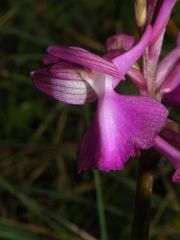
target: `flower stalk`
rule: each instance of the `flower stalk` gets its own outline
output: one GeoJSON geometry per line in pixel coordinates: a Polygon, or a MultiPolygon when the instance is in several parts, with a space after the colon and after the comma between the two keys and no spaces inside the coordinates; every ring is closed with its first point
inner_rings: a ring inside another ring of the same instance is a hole
{"type": "Polygon", "coordinates": [[[153,185],[154,177],[154,173],[156,169],[158,162],[157,158],[158,160],[157,153],[154,151],[149,151],[150,157],[145,161],[144,156],[145,158],[145,154],[143,154],[139,161],[139,165],[137,181],[137,185],[135,198],[134,213],[133,223],[132,230],[132,240],[148,240],[149,232],[150,218],[151,200],[153,185]]]}

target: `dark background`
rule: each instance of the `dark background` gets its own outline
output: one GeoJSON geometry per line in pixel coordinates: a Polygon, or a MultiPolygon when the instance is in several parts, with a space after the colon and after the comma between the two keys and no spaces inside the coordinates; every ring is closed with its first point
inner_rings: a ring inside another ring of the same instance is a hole
{"type": "MultiPolygon", "coordinates": [[[[134,21],[133,1],[114,0],[110,1],[100,0],[69,0],[65,1],[59,0],[34,0],[16,1],[10,0],[6,1],[0,0],[0,239],[17,240],[45,239],[56,240],[82,239],[91,240],[93,236],[100,240],[98,217],[104,217],[101,207],[104,203],[107,227],[105,229],[109,240],[122,239],[129,239],[133,208],[133,200],[136,182],[137,160],[133,159],[128,161],[126,168],[121,172],[99,173],[92,170],[77,175],[76,152],[77,146],[89,123],[94,111],[94,105],[78,106],[64,105],[50,99],[39,92],[33,86],[29,77],[29,72],[42,67],[41,58],[49,45],[54,43],[63,45],[80,46],[103,55],[105,41],[108,36],[120,32],[132,34],[137,34],[134,21]],[[100,199],[97,205],[96,197],[102,190],[104,199],[100,199]]],[[[165,160],[162,160],[157,168],[152,203],[151,239],[164,240],[180,240],[180,187],[171,182],[172,170],[165,160]]],[[[175,46],[177,32],[180,25],[180,4],[178,3],[174,11],[166,33],[162,55],[175,46]]],[[[180,110],[171,109],[172,118],[180,122],[180,110]]],[[[120,90],[129,93],[133,88],[127,84],[121,86],[120,90]]]]}

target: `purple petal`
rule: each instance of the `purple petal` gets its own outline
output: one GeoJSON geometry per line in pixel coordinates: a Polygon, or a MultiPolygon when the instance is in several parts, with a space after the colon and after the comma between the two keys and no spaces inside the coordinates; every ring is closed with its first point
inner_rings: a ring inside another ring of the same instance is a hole
{"type": "Polygon", "coordinates": [[[106,42],[106,47],[107,51],[116,50],[122,50],[122,52],[124,52],[128,50],[133,46],[135,42],[135,38],[132,36],[131,36],[124,34],[117,34],[115,35],[114,35],[108,38],[106,42]]]}
{"type": "Polygon", "coordinates": [[[156,136],[154,140],[154,148],[160,152],[170,163],[175,169],[180,168],[180,151],[174,147],[174,146],[170,144],[162,138],[160,136],[156,136]]]}
{"type": "Polygon", "coordinates": [[[120,78],[122,77],[118,70],[116,68],[111,62],[106,60],[101,57],[98,56],[83,49],[75,47],[66,47],[54,45],[48,48],[48,53],[54,56],[64,60],[70,62],[74,64],[77,64],[81,66],[86,67],[92,70],[93,70],[110,75],[114,77],[120,78]]]}
{"type": "Polygon", "coordinates": [[[93,167],[104,171],[119,170],[123,168],[125,163],[129,157],[139,155],[139,149],[146,149],[152,146],[154,137],[160,130],[166,119],[167,115],[167,111],[162,104],[151,98],[140,96],[135,97],[133,96],[122,96],[113,91],[109,91],[99,100],[95,116],[91,126],[81,142],[78,153],[79,171],[93,167]]]}
{"type": "Polygon", "coordinates": [[[171,14],[171,12],[177,0],[164,0],[161,6],[159,13],[158,13],[157,17],[153,26],[153,30],[150,42],[152,44],[157,40],[161,33],[164,29],[166,26],[171,14]]]}
{"type": "MultiPolygon", "coordinates": [[[[151,36],[152,29],[151,26],[148,26],[141,39],[137,45],[136,45],[131,49],[125,53],[120,55],[120,56],[114,58],[112,61],[116,66],[121,73],[122,76],[124,76],[126,72],[130,69],[131,65],[135,63],[142,54],[147,46],[149,39],[151,36]]],[[[116,86],[118,83],[119,82],[115,82],[114,85],[116,86]]]]}
{"type": "Polygon", "coordinates": [[[158,65],[157,74],[156,85],[157,90],[167,78],[169,74],[173,69],[176,65],[180,59],[180,47],[173,49],[165,58],[164,57],[158,65]]]}
{"type": "Polygon", "coordinates": [[[142,73],[137,68],[133,67],[132,67],[128,70],[127,74],[135,85],[140,91],[144,91],[147,90],[147,87],[145,79],[142,73]]]}
{"type": "MultiPolygon", "coordinates": [[[[178,91],[175,90],[177,87],[178,88],[180,85],[180,61],[174,68],[163,83],[161,87],[160,88],[160,92],[161,94],[166,96],[167,93],[169,93],[169,97],[170,96],[174,99],[179,98],[180,100],[180,92],[178,91]],[[176,91],[174,92],[176,92],[176,94],[172,93],[174,90],[176,91]],[[179,94],[177,93],[179,92],[179,94]]],[[[180,105],[180,102],[179,103],[180,105]]]]}
{"type": "Polygon", "coordinates": [[[119,50],[115,49],[117,50],[112,50],[107,52],[107,53],[104,54],[103,58],[109,61],[112,61],[113,59],[113,58],[117,57],[125,52],[125,51],[121,49],[122,50],[119,50]]]}
{"type": "Polygon", "coordinates": [[[174,90],[169,93],[165,94],[163,97],[163,102],[166,103],[170,104],[171,105],[177,107],[175,106],[180,106],[180,83],[174,90]]]}
{"type": "Polygon", "coordinates": [[[166,128],[162,130],[160,134],[160,136],[164,138],[166,141],[177,149],[180,149],[180,129],[179,131],[175,131],[171,129],[166,129],[166,128]]]}
{"type": "Polygon", "coordinates": [[[176,170],[172,178],[172,181],[176,183],[180,183],[180,168],[176,170]]]}
{"type": "Polygon", "coordinates": [[[46,54],[43,58],[43,63],[46,64],[53,64],[59,62],[59,58],[54,56],[50,54],[46,54]]]}
{"type": "Polygon", "coordinates": [[[154,148],[164,156],[169,162],[172,166],[177,172],[173,175],[173,181],[175,182],[179,182],[179,177],[180,161],[180,151],[167,142],[162,138],[160,136],[156,136],[154,142],[154,148]]]}
{"type": "Polygon", "coordinates": [[[31,78],[33,83],[40,91],[49,96],[59,101],[64,103],[75,104],[82,104],[92,102],[96,100],[97,96],[94,91],[89,84],[82,80],[83,79],[78,79],[74,80],[73,77],[74,76],[72,73],[72,78],[64,79],[57,78],[51,75],[48,69],[42,69],[31,73],[31,78]]]}
{"type": "Polygon", "coordinates": [[[49,71],[51,75],[57,78],[68,80],[82,80],[82,78],[80,74],[80,73],[82,70],[80,67],[76,66],[73,65],[73,64],[61,62],[56,64],[55,64],[49,68],[49,71]]]}

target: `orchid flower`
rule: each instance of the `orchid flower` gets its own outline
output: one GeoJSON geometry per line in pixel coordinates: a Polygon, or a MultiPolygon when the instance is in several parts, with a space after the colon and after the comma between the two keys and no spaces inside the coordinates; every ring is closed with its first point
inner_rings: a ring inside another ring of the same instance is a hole
{"type": "MultiPolygon", "coordinates": [[[[148,26],[139,42],[133,47],[134,41],[130,37],[128,41],[125,35],[124,37],[125,41],[121,39],[122,51],[112,57],[106,55],[103,57],[98,56],[84,49],[75,47],[64,47],[55,45],[48,48],[47,54],[44,58],[44,63],[49,65],[44,68],[31,73],[31,78],[34,85],[43,93],[61,102],[71,104],[83,104],[97,101],[97,106],[94,118],[90,127],[86,133],[80,144],[78,152],[78,165],[79,171],[93,167],[103,171],[118,170],[122,169],[129,157],[138,156],[140,153],[140,149],[145,149],[150,148],[153,144],[155,135],[159,133],[166,120],[168,112],[164,106],[156,100],[146,96],[125,96],[116,92],[115,87],[125,78],[125,74],[131,69],[132,64],[134,64],[142,54],[148,43],[151,37],[152,31],[150,26],[148,26]]],[[[114,42],[112,38],[110,44],[114,42]]]]}
{"type": "MultiPolygon", "coordinates": [[[[138,89],[141,95],[151,96],[158,100],[162,100],[163,103],[172,105],[173,106],[180,106],[180,32],[178,35],[177,40],[177,44],[176,48],[169,53],[166,57],[159,62],[159,57],[161,50],[165,29],[170,16],[172,10],[177,0],[166,0],[162,1],[154,0],[148,0],[147,3],[147,22],[152,24],[152,33],[151,38],[143,56],[143,71],[138,68],[133,66],[128,70],[127,74],[138,89]],[[154,14],[157,4],[159,10],[155,18],[154,14]]],[[[178,124],[168,119],[165,125],[160,134],[155,136],[153,147],[158,151],[168,160],[175,170],[172,180],[175,182],[180,182],[180,128],[178,124]]],[[[110,52],[106,55],[113,57],[114,53],[110,50],[110,52]]],[[[116,55],[120,49],[118,46],[114,51],[116,51],[116,55]]],[[[119,45],[114,42],[113,43],[114,47],[119,45]]],[[[110,40],[107,40],[109,44],[113,44],[110,40]]],[[[120,42],[120,38],[115,40],[120,42]]],[[[109,39],[115,39],[113,36],[109,39]]],[[[106,49],[111,49],[110,46],[106,49]]],[[[137,21],[137,26],[139,23],[137,21]]]]}

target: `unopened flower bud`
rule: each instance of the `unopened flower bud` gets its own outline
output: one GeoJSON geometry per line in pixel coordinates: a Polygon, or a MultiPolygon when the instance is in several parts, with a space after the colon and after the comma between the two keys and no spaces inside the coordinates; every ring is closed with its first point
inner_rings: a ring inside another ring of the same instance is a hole
{"type": "Polygon", "coordinates": [[[146,23],[147,11],[146,0],[136,0],[135,3],[135,10],[136,22],[139,28],[140,27],[144,27],[146,23]]]}

